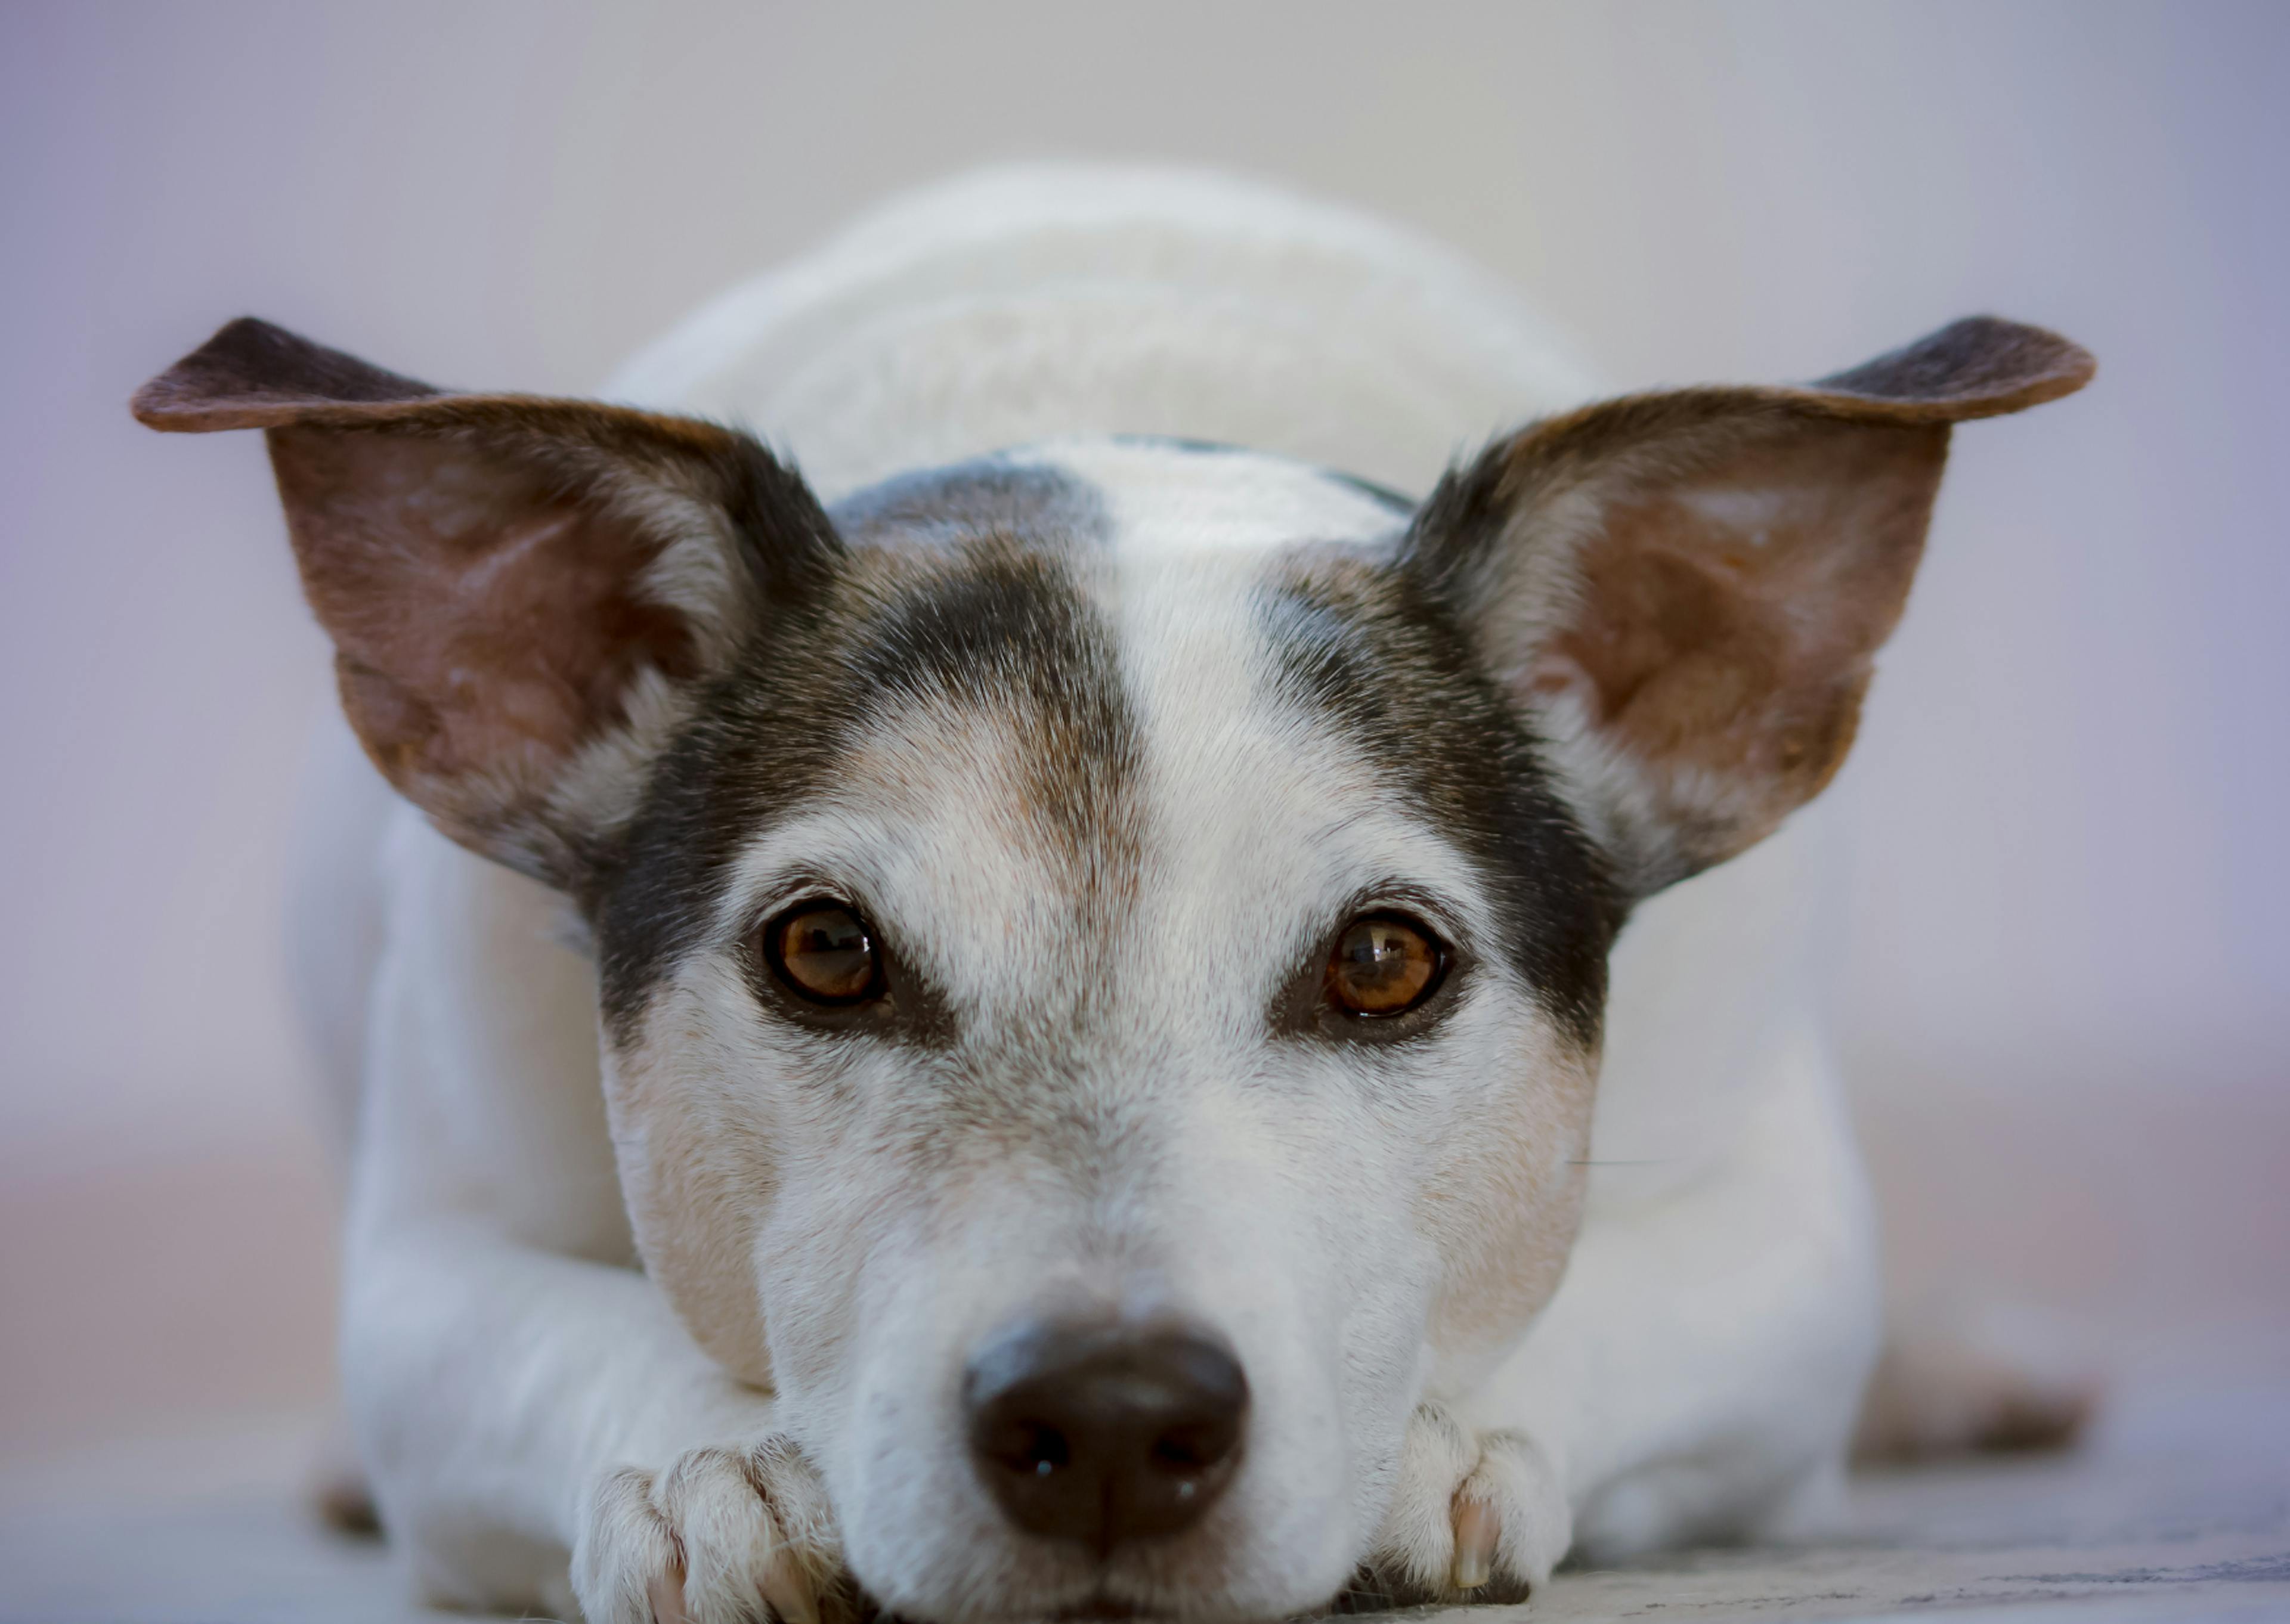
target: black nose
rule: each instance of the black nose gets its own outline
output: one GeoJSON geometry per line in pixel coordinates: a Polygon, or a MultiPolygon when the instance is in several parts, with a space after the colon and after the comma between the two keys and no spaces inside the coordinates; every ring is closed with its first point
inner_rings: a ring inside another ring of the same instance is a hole
{"type": "Polygon", "coordinates": [[[995,1339],[972,1361],[965,1387],[971,1444],[977,1467],[1011,1520],[1029,1532],[1080,1542],[1102,1556],[1121,1541],[1174,1535],[1195,1523],[1224,1489],[1239,1455],[1248,1404],[1247,1385],[1239,1364],[1220,1342],[1183,1328],[1075,1324],[1024,1324],[995,1339]]]}

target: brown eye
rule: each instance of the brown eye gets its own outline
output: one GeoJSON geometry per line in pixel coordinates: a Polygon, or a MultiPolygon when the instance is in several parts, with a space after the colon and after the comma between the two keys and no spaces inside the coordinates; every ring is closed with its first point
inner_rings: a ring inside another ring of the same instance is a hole
{"type": "Polygon", "coordinates": [[[849,1004],[879,995],[883,986],[879,957],[869,928],[849,906],[824,900],[798,904],[765,926],[763,935],[764,954],[772,969],[791,991],[808,1001],[824,1004],[849,1004]]]}
{"type": "Polygon", "coordinates": [[[1419,1004],[1437,987],[1443,964],[1442,951],[1426,929],[1394,914],[1364,915],[1349,924],[1337,939],[1327,972],[1327,996],[1339,1010],[1357,1017],[1379,1018],[1401,1014],[1419,1004]]]}

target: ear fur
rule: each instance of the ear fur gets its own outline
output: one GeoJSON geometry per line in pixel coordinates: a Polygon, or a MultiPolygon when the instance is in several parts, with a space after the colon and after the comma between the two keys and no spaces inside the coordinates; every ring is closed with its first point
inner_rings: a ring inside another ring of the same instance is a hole
{"type": "Polygon", "coordinates": [[[694,685],[723,667],[772,600],[840,548],[829,521],[800,479],[748,436],[713,424],[578,401],[444,393],[248,317],[233,323],[136,394],[133,412],[150,428],[181,433],[255,428],[265,430],[306,596],[335,644],[341,701],[367,750],[388,780],[461,844],[572,892],[641,789],[641,766],[685,718],[694,685]]]}
{"type": "Polygon", "coordinates": [[[2094,370],[2088,354],[2056,334],[1990,317],[1974,317],[1813,386],[1689,389],[1627,397],[1532,425],[1446,476],[1416,516],[1402,563],[1458,616],[1486,665],[1547,741],[1582,820],[1613,859],[1625,890],[1640,897],[1746,849],[1827,784],[1848,752],[1876,653],[1897,622],[1919,556],[1953,422],[2017,411],[2079,389],[2094,370]]]}

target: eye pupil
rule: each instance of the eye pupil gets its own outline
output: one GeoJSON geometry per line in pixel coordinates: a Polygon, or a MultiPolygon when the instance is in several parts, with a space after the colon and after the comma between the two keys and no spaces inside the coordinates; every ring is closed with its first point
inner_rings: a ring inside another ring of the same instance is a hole
{"type": "Polygon", "coordinates": [[[789,988],[810,1001],[825,1004],[851,1004],[877,993],[880,980],[878,957],[868,927],[853,910],[839,903],[800,904],[765,928],[766,958],[789,988]]]}
{"type": "Polygon", "coordinates": [[[1395,916],[1374,915],[1355,920],[1338,937],[1330,963],[1328,984],[1330,1000],[1347,1013],[1371,1018],[1397,1015],[1419,1004],[1435,988],[1442,956],[1427,932],[1395,916]]]}

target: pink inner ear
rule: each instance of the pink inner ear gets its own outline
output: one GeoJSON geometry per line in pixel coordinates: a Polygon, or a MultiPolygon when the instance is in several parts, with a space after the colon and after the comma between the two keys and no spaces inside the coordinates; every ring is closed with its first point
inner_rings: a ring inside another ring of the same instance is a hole
{"type": "Polygon", "coordinates": [[[338,644],[345,702],[370,751],[400,788],[440,780],[476,774],[536,794],[576,750],[621,718],[629,684],[647,664],[672,677],[689,676],[696,651],[683,616],[637,596],[641,577],[661,542],[597,507],[550,491],[535,474],[458,436],[290,428],[272,431],[273,455],[311,604],[338,644]]]}
{"type": "Polygon", "coordinates": [[[1837,425],[1806,428],[1738,448],[1698,476],[1617,495],[1579,555],[1580,612],[1549,644],[1531,682],[1545,693],[1576,688],[1600,732],[1640,764],[1680,820],[1747,819],[1755,835],[1821,788],[1848,749],[1874,653],[1898,618],[1914,569],[1945,445],[1945,430],[1837,425]],[[1720,793],[1727,806],[1685,804],[1720,793]]]}

